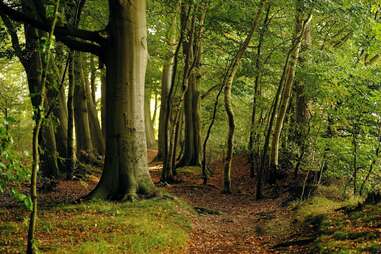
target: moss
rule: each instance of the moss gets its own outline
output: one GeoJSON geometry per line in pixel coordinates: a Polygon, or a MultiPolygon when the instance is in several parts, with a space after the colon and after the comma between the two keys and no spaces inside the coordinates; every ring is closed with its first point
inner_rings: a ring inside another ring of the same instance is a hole
{"type": "Polygon", "coordinates": [[[1,234],[10,235],[11,235],[18,232],[20,227],[21,226],[14,222],[8,222],[0,225],[0,230],[1,234]]]}
{"type": "Polygon", "coordinates": [[[201,175],[202,171],[201,167],[197,166],[188,166],[179,168],[176,169],[177,173],[182,174],[197,175],[201,175]]]}
{"type": "Polygon", "coordinates": [[[346,209],[345,213],[334,212],[327,217],[322,223],[322,234],[319,239],[315,244],[316,252],[325,253],[376,253],[380,252],[381,241],[380,243],[381,235],[377,226],[381,222],[380,209],[380,205],[376,206],[368,205],[356,210],[346,209]]]}
{"type": "Polygon", "coordinates": [[[322,197],[314,197],[302,203],[299,207],[297,211],[297,216],[301,217],[302,218],[306,218],[310,216],[315,216],[324,214],[328,214],[344,205],[342,204],[344,203],[335,201],[322,197]]]}

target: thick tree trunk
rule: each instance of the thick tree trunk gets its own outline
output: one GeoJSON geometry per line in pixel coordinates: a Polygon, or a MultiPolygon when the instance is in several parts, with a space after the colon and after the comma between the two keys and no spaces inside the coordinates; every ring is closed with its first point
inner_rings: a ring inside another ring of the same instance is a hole
{"type": "Polygon", "coordinates": [[[88,198],[111,199],[134,199],[137,194],[144,194],[151,193],[154,187],[148,171],[144,116],[144,93],[145,75],[147,60],[146,8],[146,2],[138,0],[123,1],[109,0],[110,12],[110,20],[109,27],[110,36],[106,51],[105,60],[107,68],[106,105],[106,154],[104,170],[100,181],[94,191],[90,194],[88,198]]]}
{"type": "MultiPolygon", "coordinates": [[[[185,73],[189,72],[189,76],[187,81],[187,90],[185,94],[184,101],[184,146],[183,156],[177,166],[179,167],[184,166],[201,166],[201,134],[200,111],[200,98],[199,85],[201,77],[200,69],[201,65],[201,58],[202,52],[201,39],[204,29],[207,7],[205,6],[199,7],[201,14],[197,19],[198,21],[196,26],[194,25],[193,31],[188,32],[193,34],[189,37],[193,37],[193,41],[187,41],[184,43],[185,49],[187,46],[190,50],[184,50],[185,58],[188,57],[191,59],[191,64],[186,67],[191,70],[184,70],[185,73]]],[[[189,30],[193,28],[190,27],[189,30]]],[[[192,15],[198,14],[196,13],[192,15]]]]}
{"type": "MultiPolygon", "coordinates": [[[[26,52],[23,56],[19,56],[21,62],[25,70],[27,77],[32,106],[36,108],[41,104],[41,100],[40,96],[41,92],[42,55],[40,53],[40,43],[41,34],[35,29],[29,25],[25,24],[24,28],[26,48],[26,52]]],[[[54,129],[51,122],[48,119],[41,127],[41,131],[38,131],[40,144],[42,144],[41,149],[39,150],[41,158],[40,163],[40,169],[45,176],[52,177],[58,177],[59,171],[57,156],[58,154],[56,145],[54,129]]],[[[24,11],[28,13],[36,13],[29,1],[23,1],[22,3],[24,11]]],[[[49,101],[43,105],[49,105],[49,101]]]]}

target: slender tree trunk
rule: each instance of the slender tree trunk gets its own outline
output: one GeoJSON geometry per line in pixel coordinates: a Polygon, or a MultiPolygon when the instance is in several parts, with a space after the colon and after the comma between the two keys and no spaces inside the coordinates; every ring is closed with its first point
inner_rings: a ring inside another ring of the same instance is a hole
{"type": "Polygon", "coordinates": [[[231,193],[231,165],[233,156],[234,136],[235,125],[233,107],[232,109],[231,96],[232,84],[240,62],[245,52],[258,25],[260,17],[266,1],[265,0],[261,0],[251,27],[249,32],[246,38],[241,45],[237,53],[231,62],[227,70],[222,84],[225,89],[224,94],[225,94],[224,99],[225,110],[226,110],[228,121],[228,129],[227,144],[226,157],[224,163],[224,193],[231,193]]]}
{"type": "Polygon", "coordinates": [[[207,131],[203,144],[202,166],[202,170],[203,184],[207,185],[208,175],[207,160],[206,156],[207,150],[207,144],[211,134],[212,129],[214,125],[216,119],[217,109],[218,111],[219,98],[222,93],[224,86],[221,86],[215,100],[213,111],[211,121],[208,127],[207,131]]]}
{"type": "Polygon", "coordinates": [[[292,86],[294,82],[295,72],[298,61],[300,49],[301,49],[302,37],[307,23],[309,23],[311,19],[311,15],[305,22],[303,19],[303,0],[297,0],[296,28],[295,31],[294,42],[292,46],[292,52],[288,63],[286,69],[286,76],[284,80],[284,86],[275,126],[274,131],[272,138],[271,153],[271,175],[272,175],[270,179],[275,180],[276,172],[279,166],[279,145],[280,137],[282,130],[292,90],[292,86]]]}
{"type": "Polygon", "coordinates": [[[166,59],[164,61],[162,76],[161,85],[161,89],[160,102],[161,100],[159,118],[158,143],[158,151],[157,160],[164,160],[165,138],[165,132],[167,131],[165,127],[165,122],[168,117],[167,116],[169,110],[167,107],[167,102],[170,88],[172,81],[173,74],[174,68],[174,62],[176,46],[176,40],[177,18],[177,13],[173,18],[167,37],[169,49],[167,55],[166,59]]]}
{"type": "MultiPolygon", "coordinates": [[[[171,149],[169,149],[170,137],[169,133],[170,127],[170,120],[172,113],[172,99],[174,94],[175,88],[176,79],[178,63],[178,58],[180,51],[181,46],[183,43],[185,36],[185,29],[188,25],[191,9],[191,5],[183,5],[181,12],[181,20],[182,18],[180,37],[174,53],[174,60],[173,69],[170,88],[168,94],[166,101],[165,100],[166,106],[166,112],[164,122],[164,134],[163,138],[164,142],[164,155],[163,153],[164,160],[161,178],[161,182],[166,182],[170,179],[171,169],[170,171],[171,163],[170,157],[171,155],[171,149]]],[[[184,73],[183,81],[183,85],[187,84],[185,82],[187,73],[184,73]]],[[[185,64],[189,63],[189,59],[187,59],[185,64]]],[[[187,87],[185,87],[184,92],[186,92],[187,87]]],[[[182,94],[181,98],[184,96],[182,94]]]]}
{"type": "Polygon", "coordinates": [[[359,147],[358,142],[359,128],[356,122],[353,124],[352,133],[352,140],[353,154],[352,152],[353,158],[353,166],[352,170],[353,170],[352,176],[353,184],[353,194],[356,195],[357,195],[357,184],[358,166],[358,162],[357,164],[358,158],[358,149],[359,147]]]}
{"type": "Polygon", "coordinates": [[[224,193],[231,193],[231,166],[233,155],[234,135],[235,125],[234,114],[231,101],[231,93],[234,74],[233,74],[226,83],[225,86],[224,97],[224,101],[225,109],[227,113],[228,123],[228,127],[227,148],[226,155],[224,165],[224,193]]]}
{"type": "Polygon", "coordinates": [[[101,74],[101,127],[104,141],[106,141],[106,96],[107,98],[106,91],[106,70],[104,69],[102,69],[101,74]]]}
{"type": "Polygon", "coordinates": [[[187,89],[184,100],[184,127],[185,125],[184,134],[185,134],[184,141],[184,150],[183,155],[178,164],[179,167],[184,166],[201,166],[201,140],[200,107],[200,98],[199,85],[201,77],[200,71],[202,50],[201,39],[204,29],[205,17],[206,19],[207,6],[199,7],[201,13],[199,17],[197,17],[197,26],[193,25],[194,29],[191,31],[193,39],[192,41],[185,42],[185,47],[189,46],[189,50],[184,51],[186,57],[190,57],[192,64],[188,65],[189,70],[185,70],[186,73],[189,72],[189,77],[187,81],[187,89]],[[186,44],[191,43],[191,45],[186,44]]]}
{"type": "MultiPolygon", "coordinates": [[[[299,170],[300,165],[303,163],[305,155],[308,154],[309,147],[308,144],[308,136],[309,128],[308,123],[310,117],[308,111],[308,103],[309,99],[305,92],[305,86],[306,84],[303,78],[298,78],[295,82],[294,86],[295,98],[295,121],[296,127],[292,129],[292,134],[294,141],[298,147],[298,153],[297,157],[299,158],[297,163],[297,167],[295,167],[295,175],[297,175],[299,170]]],[[[311,34],[311,23],[307,23],[305,27],[304,31],[302,47],[301,50],[299,60],[300,65],[303,66],[305,59],[304,55],[306,51],[310,48],[312,43],[311,34]]]]}
{"type": "Polygon", "coordinates": [[[155,144],[154,129],[152,120],[151,116],[150,101],[150,92],[145,98],[144,106],[145,112],[144,110],[145,118],[145,128],[147,143],[147,148],[153,148],[155,144]]]}
{"type": "Polygon", "coordinates": [[[83,84],[84,84],[86,100],[87,104],[88,114],[89,125],[91,138],[94,151],[96,153],[99,155],[104,155],[105,146],[103,134],[101,128],[98,117],[98,112],[96,108],[96,103],[93,99],[92,90],[91,84],[88,79],[86,73],[85,73],[81,76],[84,77],[83,84]]]}
{"type": "Polygon", "coordinates": [[[147,60],[147,34],[145,10],[146,12],[146,2],[138,0],[123,1],[109,0],[110,14],[109,32],[110,36],[105,55],[105,60],[107,69],[106,104],[106,154],[104,170],[100,181],[94,191],[90,194],[88,198],[111,199],[109,198],[133,200],[137,194],[147,194],[152,192],[154,187],[148,171],[144,116],[144,95],[145,75],[147,60]]]}
{"type": "MultiPolygon", "coordinates": [[[[262,48],[265,34],[269,25],[269,16],[271,8],[270,3],[267,8],[266,15],[259,35],[259,39],[257,48],[256,63],[256,76],[254,86],[254,90],[251,121],[250,133],[248,147],[250,160],[251,164],[250,171],[250,176],[253,178],[257,167],[258,174],[259,173],[258,168],[259,170],[259,165],[255,165],[259,162],[255,160],[258,157],[254,149],[254,145],[257,134],[257,101],[261,96],[261,89],[262,67],[261,62],[262,52],[262,48]]],[[[256,175],[260,178],[259,174],[256,175]]]]}
{"type": "Polygon", "coordinates": [[[96,89],[97,91],[96,83],[97,71],[95,63],[95,60],[93,55],[90,55],[90,84],[92,100],[94,103],[95,105],[96,103],[96,89]]]}
{"type": "Polygon", "coordinates": [[[65,166],[65,161],[60,159],[59,158],[65,158],[66,154],[67,146],[67,121],[68,114],[66,106],[66,99],[65,90],[63,85],[61,85],[61,81],[62,75],[55,62],[53,58],[51,61],[49,73],[47,75],[47,107],[48,109],[52,108],[52,114],[54,117],[54,121],[58,124],[52,124],[53,128],[54,136],[54,141],[56,144],[57,156],[59,155],[57,162],[60,169],[64,170],[65,166]]]}
{"type": "Polygon", "coordinates": [[[47,45],[47,50],[45,58],[43,62],[43,66],[41,76],[40,90],[39,101],[38,107],[34,107],[34,112],[35,124],[33,129],[32,150],[32,164],[31,181],[30,192],[32,203],[32,210],[30,215],[28,231],[27,242],[27,254],[32,254],[37,253],[37,248],[34,237],[36,225],[37,215],[38,210],[37,189],[37,175],[38,173],[40,160],[38,148],[39,146],[39,132],[41,128],[44,117],[44,112],[46,96],[46,79],[49,66],[51,49],[53,38],[53,34],[57,20],[57,16],[60,3],[60,0],[57,0],[54,15],[54,19],[52,23],[51,31],[48,38],[47,45]]]}
{"type": "Polygon", "coordinates": [[[75,116],[76,136],[78,157],[81,159],[93,161],[95,157],[93,144],[91,136],[89,121],[88,98],[86,92],[85,84],[82,69],[81,57],[79,53],[74,55],[74,68],[75,90],[74,96],[75,116]]]}
{"type": "Polygon", "coordinates": [[[76,54],[74,51],[71,51],[69,56],[70,60],[69,67],[69,77],[68,98],[67,102],[68,116],[68,120],[67,127],[68,125],[67,142],[67,146],[66,167],[66,178],[69,180],[73,178],[73,172],[75,168],[75,157],[74,134],[74,95],[75,87],[73,63],[73,55],[76,54]]]}

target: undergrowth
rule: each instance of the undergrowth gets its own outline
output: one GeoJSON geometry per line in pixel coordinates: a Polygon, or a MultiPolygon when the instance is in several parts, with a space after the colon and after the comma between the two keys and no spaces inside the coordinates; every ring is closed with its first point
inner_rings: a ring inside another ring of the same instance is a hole
{"type": "MultiPolygon", "coordinates": [[[[186,203],[177,199],[152,199],[129,203],[94,202],[75,205],[62,205],[55,208],[44,209],[39,216],[37,235],[39,250],[44,253],[128,253],[134,254],[153,253],[181,253],[185,251],[191,226],[189,215],[194,212],[186,203]]],[[[25,248],[26,221],[15,217],[10,221],[0,221],[0,253],[17,253],[24,252],[25,248]]],[[[13,211],[2,211],[3,215],[13,211]]]]}

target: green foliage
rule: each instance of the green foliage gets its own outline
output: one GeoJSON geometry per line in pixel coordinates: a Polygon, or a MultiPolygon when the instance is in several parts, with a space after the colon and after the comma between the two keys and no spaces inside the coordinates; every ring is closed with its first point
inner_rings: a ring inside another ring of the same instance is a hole
{"type": "Polygon", "coordinates": [[[14,122],[14,119],[10,118],[6,118],[3,123],[0,127],[0,194],[8,190],[17,201],[24,203],[25,207],[30,210],[32,206],[31,202],[30,197],[20,192],[20,188],[21,184],[25,182],[30,177],[30,173],[24,166],[21,162],[18,154],[14,150],[12,137],[9,134],[7,129],[10,123],[14,122]]]}

